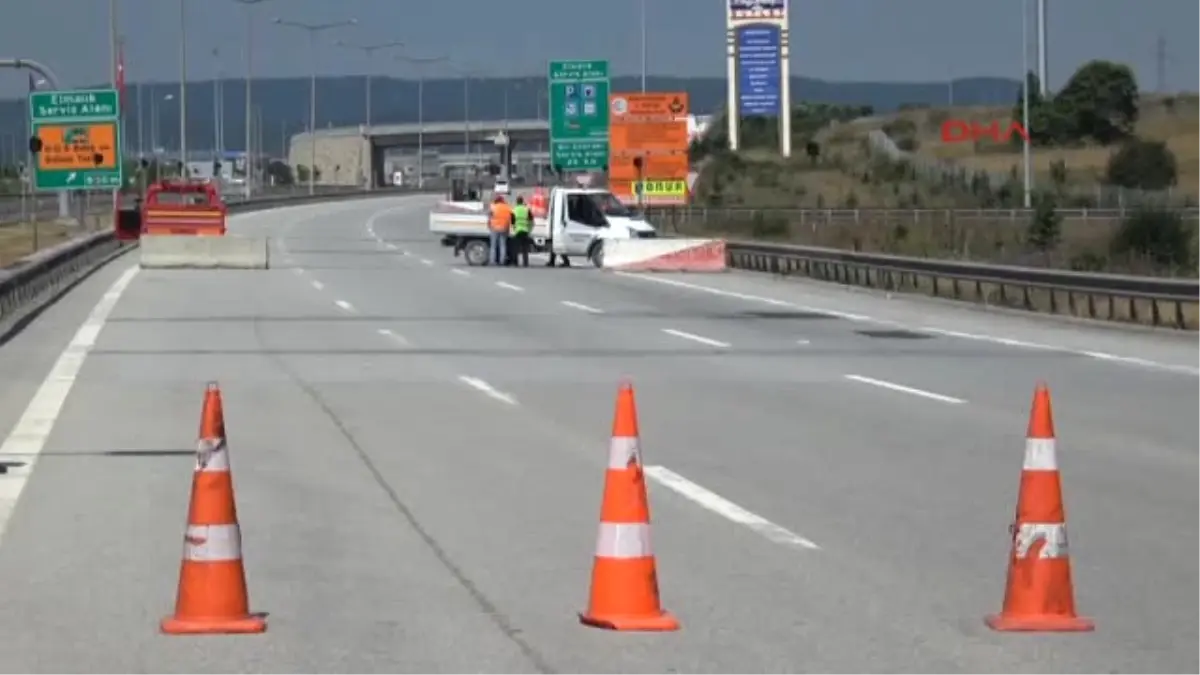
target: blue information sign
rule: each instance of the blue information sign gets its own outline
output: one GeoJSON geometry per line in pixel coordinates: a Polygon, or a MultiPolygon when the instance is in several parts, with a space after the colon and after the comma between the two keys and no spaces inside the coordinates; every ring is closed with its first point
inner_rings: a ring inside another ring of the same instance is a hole
{"type": "Polygon", "coordinates": [[[779,116],[781,108],[782,70],[781,65],[781,29],[777,26],[759,24],[737,28],[737,71],[738,77],[737,90],[741,116],[779,116]]]}

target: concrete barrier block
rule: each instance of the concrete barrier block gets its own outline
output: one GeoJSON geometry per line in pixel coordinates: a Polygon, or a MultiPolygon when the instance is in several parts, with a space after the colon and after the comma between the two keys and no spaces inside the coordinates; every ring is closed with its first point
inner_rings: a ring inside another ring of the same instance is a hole
{"type": "Polygon", "coordinates": [[[722,272],[727,270],[725,241],[716,239],[657,238],[653,239],[617,239],[604,241],[603,268],[615,270],[647,272],[722,272]]]}
{"type": "Polygon", "coordinates": [[[223,236],[150,235],[142,236],[140,240],[140,267],[150,269],[269,269],[268,240],[264,237],[247,237],[227,234],[223,236]]]}

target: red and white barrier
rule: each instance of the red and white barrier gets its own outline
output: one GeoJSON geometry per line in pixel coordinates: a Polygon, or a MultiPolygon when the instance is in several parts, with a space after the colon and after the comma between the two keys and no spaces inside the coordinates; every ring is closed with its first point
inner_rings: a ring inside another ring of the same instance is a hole
{"type": "Polygon", "coordinates": [[[709,239],[614,239],[604,241],[603,265],[605,269],[644,272],[721,272],[727,270],[725,240],[709,239]]]}

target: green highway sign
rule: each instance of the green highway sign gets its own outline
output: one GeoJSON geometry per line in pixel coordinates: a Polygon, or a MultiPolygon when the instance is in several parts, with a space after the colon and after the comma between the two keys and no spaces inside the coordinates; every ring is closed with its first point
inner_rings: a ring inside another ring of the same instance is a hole
{"type": "Polygon", "coordinates": [[[609,69],[607,61],[578,61],[551,61],[548,68],[550,117],[551,164],[565,171],[607,170],[609,154],[609,69]]]}
{"type": "Polygon", "coordinates": [[[120,100],[117,90],[77,90],[73,91],[40,91],[30,93],[30,119],[32,134],[41,142],[34,166],[34,187],[38,190],[108,190],[120,188],[124,180],[120,127],[120,100]]]}

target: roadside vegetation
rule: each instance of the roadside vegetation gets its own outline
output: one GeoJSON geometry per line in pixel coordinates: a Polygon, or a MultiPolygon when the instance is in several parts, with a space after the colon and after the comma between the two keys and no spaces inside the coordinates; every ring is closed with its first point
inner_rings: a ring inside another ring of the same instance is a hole
{"type": "MultiPolygon", "coordinates": [[[[941,143],[941,125],[950,119],[986,122],[1020,120],[1023,103],[1018,97],[1011,108],[924,108],[909,106],[893,115],[879,116],[863,107],[803,104],[792,110],[793,157],[780,158],[776,119],[743,118],[740,151],[728,152],[725,120],[715,120],[708,135],[692,144],[692,158],[699,171],[692,210],[668,216],[668,227],[745,238],[782,241],[887,253],[1142,274],[1197,276],[1197,220],[1194,209],[1200,187],[1200,109],[1196,95],[1140,96],[1132,71],[1124,65],[1097,60],[1081,67],[1058,93],[1030,98],[1030,131],[1034,153],[1034,209],[1023,210],[1022,151],[1019,134],[1007,142],[941,143]]],[[[1031,73],[1030,91],[1038,92],[1038,83],[1031,73]]]]}

